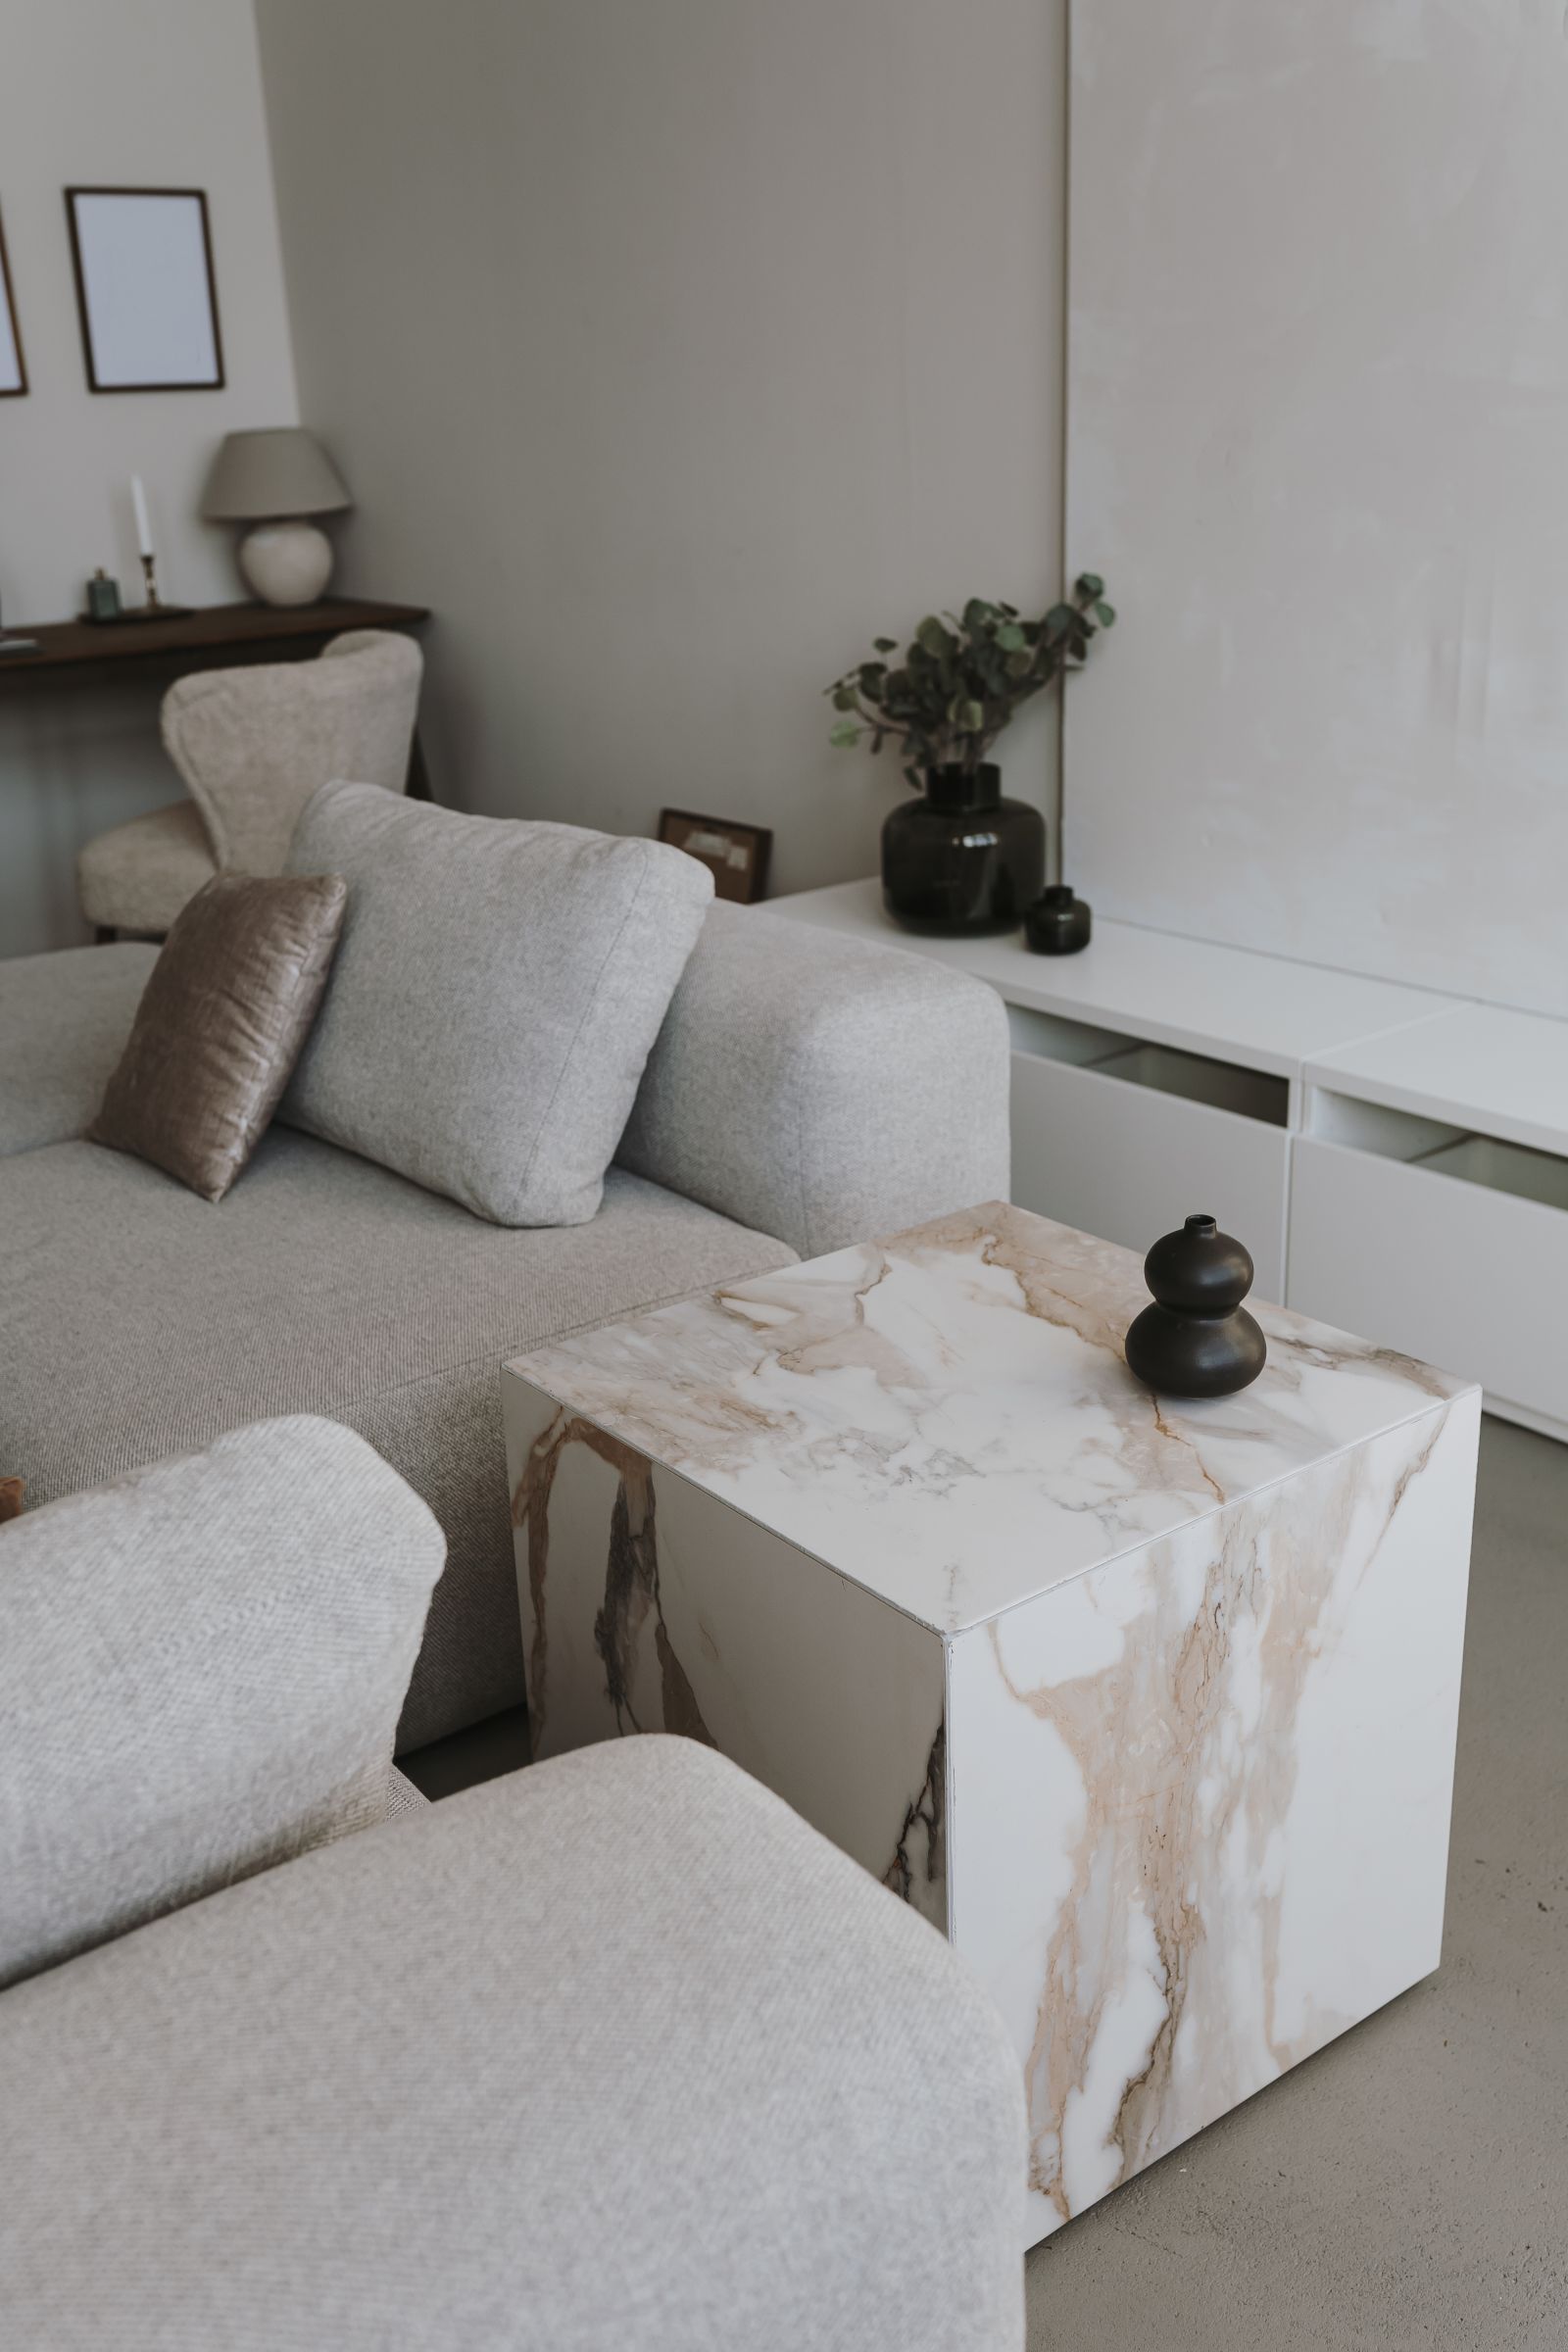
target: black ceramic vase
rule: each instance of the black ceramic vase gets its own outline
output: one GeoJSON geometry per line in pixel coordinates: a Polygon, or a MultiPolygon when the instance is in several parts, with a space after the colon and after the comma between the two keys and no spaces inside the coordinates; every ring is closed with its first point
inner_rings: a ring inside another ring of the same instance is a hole
{"type": "Polygon", "coordinates": [[[1219,1232],[1211,1215],[1190,1215],[1182,1230],[1165,1235],[1149,1250],[1144,1273],[1155,1302],[1143,1310],[1127,1331],[1123,1349],[1128,1367],[1150,1390],[1175,1396],[1199,1398],[1228,1396],[1250,1385],[1265,1367],[1266,1344],[1261,1329],[1241,1303],[1253,1282],[1253,1261],[1242,1243],[1219,1232]]]}
{"type": "Polygon", "coordinates": [[[1026,944],[1032,952],[1044,955],[1063,955],[1081,952],[1089,944],[1092,928],[1092,911],[1088,903],[1077,898],[1071,887],[1063,883],[1047,886],[1040,898],[1025,909],[1024,921],[1026,944]]]}
{"type": "Polygon", "coordinates": [[[924,796],[900,805],[887,816],[882,835],[883,897],[888,910],[906,928],[930,934],[962,935],[1016,927],[1044,885],[1046,836],[1044,819],[1034,807],[1002,797],[1000,768],[987,763],[971,771],[956,765],[927,769],[924,796]]]}

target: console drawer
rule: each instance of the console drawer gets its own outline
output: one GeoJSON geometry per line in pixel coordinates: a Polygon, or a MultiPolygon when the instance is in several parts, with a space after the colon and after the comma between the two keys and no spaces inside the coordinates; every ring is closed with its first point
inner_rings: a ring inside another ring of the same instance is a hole
{"type": "Polygon", "coordinates": [[[1292,1188],[1288,1302],[1297,1309],[1481,1382],[1489,1403],[1529,1422],[1568,1424],[1568,1350],[1562,1343],[1562,1301],[1568,1298],[1568,1207],[1552,1205],[1552,1171],[1563,1164],[1472,1136],[1438,1148],[1422,1164],[1379,1152],[1306,1136],[1296,1139],[1292,1188]]]}

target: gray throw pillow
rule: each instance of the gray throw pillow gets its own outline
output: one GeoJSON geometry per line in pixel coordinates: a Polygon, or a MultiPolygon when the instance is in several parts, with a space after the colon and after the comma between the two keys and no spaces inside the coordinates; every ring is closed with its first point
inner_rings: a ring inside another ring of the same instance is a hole
{"type": "Polygon", "coordinates": [[[605,1174],[629,1115],[643,1069],[713,895],[709,870],[670,847],[556,824],[490,819],[401,801],[374,786],[333,782],[309,802],[290,847],[289,872],[343,874],[350,900],[331,982],[278,1116],[511,1227],[586,1223],[599,1209],[605,1174]]]}

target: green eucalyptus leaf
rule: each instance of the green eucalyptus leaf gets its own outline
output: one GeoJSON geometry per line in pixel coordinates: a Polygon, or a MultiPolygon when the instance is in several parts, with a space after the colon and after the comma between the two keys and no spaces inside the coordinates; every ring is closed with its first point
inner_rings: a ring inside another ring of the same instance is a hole
{"type": "Polygon", "coordinates": [[[1076,592],[1087,600],[1093,601],[1102,596],[1104,592],[1104,581],[1099,574],[1086,572],[1079,576],[1075,584],[1076,592]]]}
{"type": "Polygon", "coordinates": [[[841,718],[831,729],[829,740],[834,748],[851,748],[858,742],[861,731],[860,727],[853,721],[841,718]]]}
{"type": "Polygon", "coordinates": [[[980,733],[985,725],[985,712],[981,703],[974,700],[966,700],[959,705],[956,722],[961,731],[971,735],[980,733]]]}
{"type": "Polygon", "coordinates": [[[938,615],[929,615],[921,620],[915,633],[915,639],[918,646],[934,658],[940,659],[950,651],[953,642],[938,615]]]}
{"type": "Polygon", "coordinates": [[[886,654],[898,651],[898,641],[892,638],[878,637],[873,640],[874,650],[878,653],[886,654]]]}
{"type": "Polygon", "coordinates": [[[1095,603],[1094,609],[1101,623],[1107,628],[1115,624],[1116,617],[1115,609],[1102,599],[1095,603]]]}
{"type": "Polygon", "coordinates": [[[996,643],[1004,652],[1014,654],[1024,649],[1027,642],[1023,629],[1016,621],[1008,621],[996,632],[996,643]]]}
{"type": "Polygon", "coordinates": [[[853,712],[857,707],[855,692],[847,686],[840,686],[834,693],[832,697],[833,708],[842,712],[853,712]]]}

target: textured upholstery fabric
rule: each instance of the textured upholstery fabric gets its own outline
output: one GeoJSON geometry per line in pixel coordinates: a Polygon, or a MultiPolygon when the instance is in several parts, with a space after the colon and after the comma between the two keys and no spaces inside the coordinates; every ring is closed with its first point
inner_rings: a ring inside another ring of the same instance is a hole
{"type": "Polygon", "coordinates": [[[328,1422],[295,1417],[228,1434],[204,1454],[162,1462],[115,1486],[71,1496],[0,1528],[0,1985],[11,1984],[162,1912],[385,1815],[392,1736],[445,1547],[432,1515],[361,1439],[328,1422]]]}
{"type": "Polygon", "coordinates": [[[294,825],[318,785],[344,776],[401,794],[405,788],[422,672],[421,651],[410,638],[390,632],[357,631],[332,639],[319,659],[194,673],[175,682],[163,701],[162,729],[165,745],[204,818],[220,864],[227,870],[266,875],[283,872],[294,825]]]}
{"type": "Polygon", "coordinates": [[[329,784],[302,816],[290,854],[290,871],[343,873],[351,901],[333,980],[280,1115],[454,1199],[480,1215],[511,1226],[567,1226],[591,1219],[648,1055],[713,892],[708,869],[668,847],[559,825],[511,822],[394,803],[358,784],[329,784]]]}
{"type": "Polygon", "coordinates": [[[359,1430],[431,1504],[449,1540],[449,1565],[436,1593],[399,1741],[408,1748],[522,1699],[521,1662],[500,1410],[500,1362],[563,1333],[789,1261],[787,1247],[614,1170],[598,1219],[564,1232],[510,1231],[487,1224],[433,1194],[275,1123],[220,1213],[137,1161],[79,1141],[0,1160],[0,1279],[5,1285],[5,1364],[0,1386],[0,1465],[28,1479],[28,1508],[269,1413],[320,1411],[359,1430]]]}
{"type": "Polygon", "coordinates": [[[97,835],[78,855],[78,891],[84,919],[97,926],[161,935],[169,930],[181,906],[221,867],[251,873],[279,874],[299,812],[318,785],[343,774],[401,793],[405,786],[422,668],[420,650],[409,639],[387,632],[358,631],[331,640],[318,660],[192,673],[172,685],[161,709],[164,743],[193,797],[97,835]]]}
{"type": "Polygon", "coordinates": [[[97,835],[79,851],[77,862],[78,893],[83,919],[96,926],[160,935],[168,931],[180,908],[218,870],[218,860],[203,817],[193,802],[185,801],[161,808],[97,835]]]}
{"type": "Polygon", "coordinates": [[[281,1096],[325,988],[348,895],[340,876],[216,875],[178,913],[142,996],[126,1048],[88,1134],[91,1141],[135,1154],[212,1201],[220,1200],[243,1171],[281,1096]]]}
{"type": "Polygon", "coordinates": [[[404,1774],[393,1767],[388,1776],[385,1804],[385,1815],[388,1820],[420,1814],[426,1810],[430,1801],[404,1774]]]}
{"type": "Polygon", "coordinates": [[[105,1087],[123,1050],[140,997],[158,951],[147,944],[125,943],[0,960],[0,1156],[82,1135],[101,1103],[105,1087]]]}
{"type": "Polygon", "coordinates": [[[777,1234],[807,1257],[1009,1192],[1008,1038],[1004,1008],[989,987],[913,955],[826,933],[760,910],[714,905],[671,1004],[617,1154],[624,1165],[739,1220],[777,1234]]]}
{"type": "Polygon", "coordinates": [[[7,2129],[0,2136],[0,2294],[9,2341],[49,2352],[1021,2352],[1024,2133],[1019,2073],[999,2022],[945,1940],[758,1787],[706,1748],[645,1738],[594,1748],[492,1783],[225,1892],[0,2000],[7,2129]]]}

